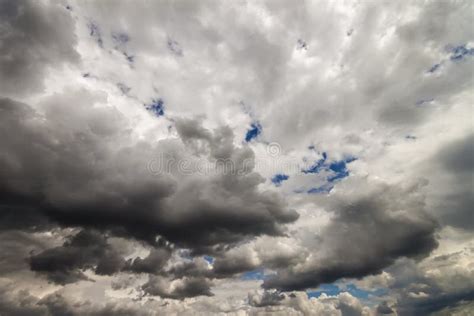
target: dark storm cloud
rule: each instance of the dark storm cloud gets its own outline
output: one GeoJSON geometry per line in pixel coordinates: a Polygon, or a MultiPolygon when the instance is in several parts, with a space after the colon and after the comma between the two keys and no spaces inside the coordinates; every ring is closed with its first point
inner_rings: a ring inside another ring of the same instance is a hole
{"type": "Polygon", "coordinates": [[[31,255],[28,260],[31,270],[37,272],[46,276],[49,281],[60,284],[73,283],[80,280],[88,280],[83,272],[87,269],[93,270],[97,275],[112,275],[118,272],[160,274],[166,273],[163,268],[172,254],[170,249],[160,247],[151,249],[149,255],[144,258],[138,257],[125,261],[122,254],[108,243],[107,239],[103,234],[93,231],[84,230],[73,236],[69,236],[67,241],[61,246],[47,249],[37,254],[31,255]]]}
{"type": "Polygon", "coordinates": [[[441,178],[432,185],[439,189],[439,200],[437,206],[437,213],[444,224],[450,225],[468,230],[474,230],[474,218],[472,210],[474,202],[474,133],[463,138],[455,140],[442,147],[440,151],[434,156],[432,167],[439,170],[437,174],[447,173],[447,178],[441,178]]]}
{"type": "Polygon", "coordinates": [[[428,297],[415,298],[406,296],[403,297],[397,306],[397,310],[402,315],[408,315],[412,316],[421,315],[429,315],[435,312],[459,306],[474,301],[474,288],[462,291],[449,293],[444,293],[438,290],[432,289],[427,293],[428,297]]]}
{"type": "Polygon", "coordinates": [[[80,56],[75,52],[76,37],[74,31],[74,22],[69,12],[62,7],[59,3],[47,5],[39,1],[21,0],[0,0],[0,7],[0,57],[0,94],[7,95],[21,95],[42,90],[45,70],[52,65],[56,66],[66,62],[77,62],[80,56]]]}
{"type": "Polygon", "coordinates": [[[383,315],[392,314],[394,313],[393,309],[389,306],[387,302],[383,302],[379,304],[376,309],[376,313],[379,315],[383,315]]]}
{"type": "Polygon", "coordinates": [[[470,173],[474,172],[474,133],[462,139],[457,140],[449,144],[443,148],[439,153],[439,158],[444,168],[453,173],[459,174],[470,173]]]}
{"type": "Polygon", "coordinates": [[[265,280],[263,286],[267,288],[274,288],[282,290],[299,290],[316,287],[322,283],[330,283],[342,278],[360,278],[368,275],[381,273],[382,269],[390,265],[399,257],[411,257],[415,258],[427,256],[437,245],[434,234],[437,226],[436,222],[423,211],[423,201],[417,194],[417,186],[402,190],[386,186],[369,195],[341,205],[335,210],[335,216],[332,221],[322,232],[322,247],[327,250],[323,257],[315,262],[311,262],[309,267],[297,272],[289,270],[281,270],[276,277],[265,280]],[[400,200],[399,196],[404,196],[404,200],[400,200]]]}
{"type": "Polygon", "coordinates": [[[21,201],[22,197],[21,195],[11,194],[11,192],[3,191],[0,194],[0,198],[2,202],[0,205],[1,212],[0,213],[0,230],[14,230],[16,229],[33,232],[38,231],[44,231],[53,228],[55,225],[46,217],[43,214],[39,213],[36,207],[29,204],[33,202],[28,200],[21,201]],[[9,203],[18,203],[18,205],[9,203]],[[17,215],[21,214],[21,216],[17,215]]]}
{"type": "Polygon", "coordinates": [[[252,172],[254,164],[254,152],[248,147],[237,148],[233,146],[233,133],[231,129],[225,126],[212,131],[203,128],[197,120],[187,120],[177,120],[176,127],[182,141],[198,155],[208,157],[209,161],[215,164],[218,174],[207,177],[191,177],[184,181],[176,194],[171,198],[172,204],[180,206],[172,212],[165,211],[170,222],[170,230],[165,235],[172,235],[173,240],[179,240],[186,236],[193,236],[194,248],[200,245],[213,245],[219,243],[226,245],[235,243],[247,235],[265,234],[272,235],[282,235],[283,231],[279,224],[294,222],[299,216],[294,210],[287,210],[285,201],[278,195],[272,192],[260,192],[255,188],[265,180],[256,173],[252,172]],[[173,226],[177,214],[183,217],[178,226],[173,226]],[[204,230],[210,233],[201,236],[198,232],[204,230]],[[192,201],[192,207],[187,204],[192,201]],[[182,235],[183,230],[188,233],[182,235]]]}
{"type": "Polygon", "coordinates": [[[388,270],[395,278],[394,283],[390,286],[393,296],[397,297],[397,301],[394,307],[399,314],[411,316],[420,315],[428,315],[445,309],[449,315],[449,309],[457,307],[462,307],[467,304],[474,301],[474,284],[469,277],[472,273],[468,270],[464,271],[454,270],[455,277],[449,275],[450,269],[458,264],[460,259],[459,253],[452,253],[441,257],[439,256],[431,259],[434,265],[428,265],[431,271],[436,271],[440,267],[447,267],[442,271],[448,275],[427,273],[420,268],[416,263],[411,260],[402,260],[398,262],[388,270]],[[446,286],[445,281],[449,281],[449,286],[446,286]]]}
{"type": "Polygon", "coordinates": [[[73,283],[82,279],[88,278],[81,272],[86,269],[95,269],[96,274],[104,274],[109,275],[117,272],[123,267],[125,263],[123,259],[107,242],[106,238],[102,235],[96,232],[86,231],[82,231],[71,237],[62,246],[48,249],[38,254],[32,255],[29,260],[31,270],[45,275],[50,281],[61,284],[73,283]]]}
{"type": "Polygon", "coordinates": [[[153,248],[148,256],[142,259],[143,258],[138,257],[128,262],[124,270],[129,271],[136,273],[148,273],[155,274],[159,272],[164,266],[170,257],[172,252],[168,249],[162,248],[157,249],[153,248]]]}
{"type": "MultiPolygon", "coordinates": [[[[281,225],[295,220],[298,216],[295,211],[287,210],[284,201],[274,193],[258,192],[256,186],[264,180],[257,174],[247,170],[242,174],[218,174],[213,176],[187,177],[176,172],[176,177],[182,177],[179,187],[170,174],[155,175],[147,169],[149,162],[161,153],[173,154],[183,149],[178,141],[163,142],[158,145],[132,141],[129,132],[123,127],[124,120],[115,109],[91,107],[97,96],[84,92],[49,97],[43,104],[43,115],[27,105],[7,99],[1,99],[1,131],[12,136],[1,140],[3,154],[0,159],[2,177],[3,209],[29,210],[25,215],[52,219],[64,225],[92,227],[109,230],[117,234],[146,240],[153,244],[158,235],[181,245],[197,248],[236,242],[250,236],[262,234],[278,235],[283,233],[281,225]],[[79,98],[82,105],[66,110],[61,106],[65,103],[77,103],[79,98]],[[227,199],[233,196],[232,203],[227,199]]],[[[228,157],[239,170],[247,168],[246,159],[253,159],[253,152],[247,148],[234,148],[231,143],[233,135],[229,129],[223,127],[214,134],[207,130],[196,136],[207,140],[213,157],[228,157]]],[[[186,144],[189,136],[183,136],[186,144]]],[[[193,126],[194,122],[183,124],[193,126]]]]}
{"type": "Polygon", "coordinates": [[[211,296],[213,295],[210,290],[212,283],[208,279],[197,277],[188,277],[174,281],[175,282],[171,288],[170,282],[163,277],[150,275],[148,282],[142,285],[142,289],[147,295],[158,296],[163,298],[182,299],[190,297],[203,296],[211,296]]]}

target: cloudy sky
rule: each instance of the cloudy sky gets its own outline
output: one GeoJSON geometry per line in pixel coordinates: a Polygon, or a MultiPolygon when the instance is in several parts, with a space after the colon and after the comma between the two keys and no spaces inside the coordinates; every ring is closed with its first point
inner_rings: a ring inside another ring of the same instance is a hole
{"type": "Polygon", "coordinates": [[[470,1],[356,1],[180,1],[68,1],[0,0],[0,315],[368,315],[468,315],[474,308],[474,183],[473,83],[474,79],[474,3],[470,1]]]}

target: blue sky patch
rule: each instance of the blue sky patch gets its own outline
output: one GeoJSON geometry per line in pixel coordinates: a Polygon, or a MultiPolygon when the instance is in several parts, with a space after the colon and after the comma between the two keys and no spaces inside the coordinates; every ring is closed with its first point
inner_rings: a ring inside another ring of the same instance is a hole
{"type": "Polygon", "coordinates": [[[344,178],[349,176],[349,172],[346,170],[339,172],[332,176],[330,176],[326,179],[330,182],[333,182],[344,178]]]}
{"type": "MultiPolygon", "coordinates": [[[[326,182],[321,185],[313,187],[309,189],[303,189],[293,192],[297,193],[301,193],[305,192],[309,194],[326,194],[330,193],[334,186],[337,181],[349,176],[349,171],[347,168],[347,164],[353,162],[358,158],[350,156],[347,158],[341,160],[337,160],[329,162],[327,152],[322,152],[322,158],[318,159],[315,163],[306,169],[301,169],[302,173],[307,174],[317,174],[323,171],[329,174],[326,178],[326,182]]],[[[311,146],[307,149],[315,150],[314,146],[311,146]]]]}
{"type": "MultiPolygon", "coordinates": [[[[446,51],[450,54],[449,56],[449,60],[453,62],[461,61],[462,60],[466,58],[464,57],[470,56],[474,56],[474,48],[467,48],[465,43],[464,45],[454,46],[454,47],[449,45],[446,47],[446,51]]],[[[438,63],[433,65],[427,72],[429,73],[433,73],[439,70],[442,65],[445,61],[442,61],[438,63]]]]}
{"type": "Polygon", "coordinates": [[[333,182],[349,176],[349,172],[347,168],[347,163],[349,163],[354,161],[357,159],[354,157],[350,157],[346,159],[334,162],[329,165],[329,170],[333,171],[334,175],[328,177],[327,179],[329,182],[333,182]]]}
{"type": "Polygon", "coordinates": [[[271,182],[276,186],[280,186],[282,182],[288,180],[289,178],[289,176],[285,174],[277,174],[271,178],[271,182]]]}
{"type": "Polygon", "coordinates": [[[311,291],[306,291],[309,298],[315,297],[316,298],[320,297],[323,293],[329,296],[334,296],[339,294],[343,292],[347,292],[356,298],[364,300],[369,299],[369,296],[382,296],[386,294],[388,290],[384,288],[378,288],[371,290],[366,290],[358,288],[355,284],[349,284],[344,288],[340,288],[339,286],[332,284],[321,284],[317,290],[311,291]]]}
{"type": "Polygon", "coordinates": [[[313,194],[330,193],[334,186],[331,184],[327,183],[319,187],[315,187],[308,190],[307,193],[309,194],[313,194]]]}
{"type": "Polygon", "coordinates": [[[318,288],[318,290],[312,291],[307,291],[308,298],[313,298],[313,297],[317,298],[321,296],[323,293],[329,296],[333,296],[337,295],[342,292],[338,286],[331,284],[321,284],[318,288]]]}
{"type": "Polygon", "coordinates": [[[249,142],[253,139],[254,139],[259,135],[260,135],[262,130],[262,126],[257,122],[251,124],[250,128],[247,132],[245,137],[245,141],[248,142],[249,142]]]}
{"type": "MultiPolygon", "coordinates": [[[[322,171],[327,171],[332,173],[327,177],[327,181],[331,183],[349,176],[349,171],[347,168],[347,164],[357,159],[354,157],[350,157],[342,160],[330,162],[328,165],[327,160],[327,155],[325,151],[322,154],[323,157],[315,162],[313,165],[306,169],[303,169],[302,172],[306,174],[310,173],[314,173],[316,174],[322,171]]],[[[329,193],[332,188],[332,184],[325,184],[325,185],[318,187],[313,188],[308,191],[308,193],[329,193]]]]}
{"type": "Polygon", "coordinates": [[[248,272],[243,273],[240,278],[242,280],[263,280],[265,277],[263,268],[259,268],[248,272]]]}
{"type": "Polygon", "coordinates": [[[337,173],[344,172],[346,169],[346,162],[343,160],[339,161],[336,161],[332,163],[329,165],[329,169],[337,173]]]}
{"type": "Polygon", "coordinates": [[[153,113],[157,116],[163,116],[164,114],[164,101],[160,98],[156,99],[153,99],[151,103],[147,105],[146,104],[146,109],[149,111],[153,113]]]}
{"type": "Polygon", "coordinates": [[[329,165],[329,169],[333,171],[335,174],[327,178],[328,181],[332,182],[336,180],[341,179],[348,176],[350,174],[349,173],[346,167],[346,162],[343,160],[339,161],[335,161],[329,165]]]}
{"type": "Polygon", "coordinates": [[[457,46],[450,49],[451,54],[450,59],[450,60],[454,61],[458,61],[463,59],[465,56],[472,55],[470,56],[474,55],[474,48],[467,48],[465,44],[463,45],[457,46]]]}
{"type": "Polygon", "coordinates": [[[352,284],[348,284],[345,290],[344,291],[348,292],[353,296],[360,299],[368,299],[370,295],[371,296],[380,296],[384,295],[388,292],[387,289],[382,288],[378,288],[373,290],[366,290],[358,288],[356,285],[352,284]]]}
{"type": "Polygon", "coordinates": [[[315,162],[315,164],[314,164],[307,169],[303,169],[302,172],[306,174],[309,173],[318,173],[322,170],[325,165],[326,159],[327,161],[327,156],[326,152],[323,152],[322,154],[322,158],[315,162]]]}
{"type": "Polygon", "coordinates": [[[429,73],[433,73],[437,71],[441,65],[441,63],[440,63],[433,65],[428,71],[429,73]]]}
{"type": "Polygon", "coordinates": [[[209,263],[209,264],[213,264],[214,260],[214,257],[206,255],[202,257],[204,258],[203,259],[209,263]]]}

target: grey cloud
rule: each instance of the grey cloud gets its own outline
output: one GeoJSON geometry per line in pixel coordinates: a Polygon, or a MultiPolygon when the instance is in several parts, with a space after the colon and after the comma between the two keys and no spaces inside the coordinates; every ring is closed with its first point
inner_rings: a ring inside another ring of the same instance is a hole
{"type": "Polygon", "coordinates": [[[159,275],[176,278],[181,278],[185,276],[204,277],[211,279],[224,279],[234,277],[245,272],[265,267],[265,268],[286,267],[290,264],[295,263],[294,258],[279,258],[278,265],[275,265],[275,261],[272,257],[263,259],[254,256],[248,252],[242,251],[238,248],[233,248],[228,251],[216,254],[213,263],[209,264],[207,261],[200,257],[196,257],[177,262],[167,266],[160,270],[159,275]]]}
{"type": "Polygon", "coordinates": [[[474,308],[474,300],[469,302],[464,302],[463,304],[459,304],[455,306],[448,308],[443,309],[439,311],[433,313],[434,316],[451,316],[455,315],[458,316],[469,315],[474,308]]]}
{"type": "Polygon", "coordinates": [[[185,276],[206,277],[210,278],[215,277],[212,270],[209,269],[207,261],[199,257],[195,257],[190,261],[186,261],[177,263],[166,269],[162,271],[162,275],[168,276],[172,276],[175,278],[181,278],[185,276]]]}
{"type": "Polygon", "coordinates": [[[379,304],[376,309],[376,313],[379,315],[383,315],[392,314],[394,313],[394,310],[389,306],[387,302],[383,302],[379,304]]]}
{"type": "Polygon", "coordinates": [[[23,95],[33,92],[37,92],[43,89],[44,74],[49,67],[56,66],[66,63],[77,63],[80,57],[75,50],[76,38],[74,21],[68,11],[58,3],[46,4],[41,2],[26,0],[13,1],[9,0],[1,0],[0,5],[0,18],[2,22],[0,26],[0,93],[4,95],[23,95]]]}
{"type": "Polygon", "coordinates": [[[0,232],[0,238],[2,241],[0,247],[0,253],[2,253],[2,257],[0,260],[0,275],[5,276],[17,273],[21,273],[25,270],[29,269],[28,263],[25,259],[29,257],[31,252],[36,252],[44,250],[49,246],[46,242],[26,232],[14,230],[0,232]]]}
{"type": "Polygon", "coordinates": [[[253,307],[250,311],[250,315],[299,315],[318,316],[322,315],[327,316],[354,316],[371,315],[373,314],[370,308],[363,305],[361,301],[346,292],[333,296],[322,296],[318,298],[309,298],[305,292],[293,292],[287,295],[282,293],[265,291],[262,293],[251,293],[248,295],[249,303],[253,307]]]}
{"type": "Polygon", "coordinates": [[[5,190],[5,191],[0,192],[0,197],[6,204],[0,207],[2,210],[0,213],[0,230],[15,230],[15,229],[32,232],[39,231],[43,231],[54,228],[55,226],[49,219],[42,214],[38,212],[36,207],[32,205],[33,201],[26,200],[22,201],[21,200],[24,196],[15,194],[11,194],[11,192],[5,190]],[[14,205],[13,203],[18,203],[18,205],[14,205]],[[17,215],[21,213],[21,217],[17,215]]]}
{"type": "Polygon", "coordinates": [[[434,213],[440,220],[444,224],[473,231],[474,227],[474,219],[472,211],[472,206],[474,203],[474,135],[471,134],[460,139],[456,139],[449,143],[443,145],[440,149],[422,170],[427,173],[429,172],[427,168],[439,170],[434,174],[426,174],[431,179],[430,184],[432,189],[434,213]]]}
{"type": "Polygon", "coordinates": [[[323,239],[321,246],[325,251],[321,257],[299,271],[294,271],[290,269],[280,270],[277,276],[265,280],[263,286],[267,288],[276,288],[282,290],[298,290],[315,287],[322,283],[330,283],[342,278],[360,278],[367,275],[380,273],[382,269],[394,263],[397,258],[402,257],[420,258],[429,254],[438,245],[435,238],[436,222],[424,210],[423,201],[417,193],[418,188],[414,186],[403,189],[385,186],[364,197],[343,202],[336,206],[334,217],[331,222],[323,231],[321,235],[323,239]],[[403,201],[397,197],[404,196],[403,201]]]}
{"type": "MultiPolygon", "coordinates": [[[[270,139],[278,141],[286,147],[307,146],[307,138],[301,135],[316,135],[331,127],[332,121],[344,127],[339,140],[344,137],[344,133],[363,135],[361,127],[371,126],[382,131],[406,131],[429,122],[436,110],[455,105],[459,96],[473,85],[472,68],[473,58],[457,63],[448,63],[441,74],[427,75],[427,70],[443,58],[447,45],[460,45],[470,42],[474,35],[470,22],[473,18],[472,2],[466,1],[435,1],[426,3],[385,3],[366,2],[350,5],[351,17],[340,19],[336,17],[339,12],[323,4],[311,9],[311,3],[303,3],[289,11],[283,4],[280,9],[271,8],[271,12],[283,20],[286,25],[293,25],[292,31],[310,35],[304,38],[310,44],[304,58],[321,58],[329,63],[316,63],[314,68],[309,67],[308,72],[337,72],[334,77],[313,76],[307,85],[293,85],[293,81],[306,75],[305,69],[286,69],[286,81],[285,98],[276,98],[269,102],[263,122],[266,136],[270,139]],[[434,99],[434,105],[417,106],[417,101],[434,99]],[[342,38],[349,27],[355,30],[350,38],[342,38]],[[419,13],[415,19],[407,18],[415,11],[419,13]],[[325,32],[327,27],[332,32],[325,32]]],[[[324,139],[315,138],[324,143],[324,139]]],[[[296,37],[301,34],[290,34],[296,37]]]]}
{"type": "Polygon", "coordinates": [[[339,295],[338,300],[337,308],[340,310],[342,315],[345,316],[359,316],[364,315],[364,311],[363,306],[360,301],[353,297],[347,293],[343,293],[339,295]]]}
{"type": "Polygon", "coordinates": [[[246,256],[242,256],[238,257],[225,257],[216,259],[213,265],[213,273],[217,276],[227,276],[236,274],[255,269],[257,267],[250,257],[246,256]]]}
{"type": "MultiPolygon", "coordinates": [[[[11,137],[2,139],[3,156],[1,156],[3,197],[8,203],[1,208],[7,209],[21,208],[27,210],[24,214],[46,218],[67,226],[81,226],[108,230],[117,235],[129,236],[155,243],[155,238],[160,235],[170,241],[182,246],[201,249],[238,242],[252,236],[264,234],[283,235],[283,224],[295,221],[299,215],[294,211],[288,210],[283,199],[275,193],[258,191],[257,186],[264,180],[257,174],[248,169],[242,174],[236,173],[198,176],[184,175],[175,170],[173,174],[154,174],[146,168],[155,157],[164,157],[163,153],[176,153],[178,158],[187,158],[181,154],[186,151],[177,140],[160,142],[156,144],[134,141],[126,127],[126,120],[115,109],[92,107],[104,95],[81,91],[49,97],[42,102],[42,115],[27,105],[7,99],[1,99],[2,123],[2,132],[16,131],[11,137]],[[63,104],[78,103],[80,99],[81,106],[64,108],[63,104]],[[137,180],[132,183],[128,181],[130,177],[137,180]],[[232,203],[227,199],[233,196],[232,203]]],[[[213,134],[209,131],[195,137],[204,138],[215,157],[227,156],[240,171],[247,166],[245,161],[254,159],[250,148],[236,148],[232,146],[232,131],[223,127],[213,134]]],[[[185,144],[189,137],[183,134],[185,144]]]]}
{"type": "Polygon", "coordinates": [[[471,185],[471,187],[466,186],[462,188],[457,192],[451,192],[442,195],[438,205],[438,213],[441,223],[472,231],[474,229],[472,207],[474,204],[474,193],[472,189],[472,183],[466,183],[466,185],[471,185]]]}
{"type": "Polygon", "coordinates": [[[134,259],[129,261],[124,269],[126,271],[130,271],[136,273],[150,273],[155,274],[159,272],[164,266],[170,257],[172,252],[168,249],[162,248],[152,248],[149,255],[143,259],[138,257],[134,259]]]}
{"type": "Polygon", "coordinates": [[[82,315],[95,316],[106,316],[110,315],[125,316],[144,316],[157,315],[152,309],[139,308],[136,304],[132,305],[128,304],[120,304],[120,302],[110,302],[103,304],[94,304],[88,301],[75,301],[68,298],[59,292],[55,292],[46,296],[41,299],[33,295],[28,290],[14,291],[15,287],[11,284],[0,288],[0,314],[7,316],[78,316],[82,315]]]}
{"type": "Polygon", "coordinates": [[[120,316],[131,315],[146,315],[138,312],[136,309],[119,307],[114,304],[109,304],[103,307],[94,306],[88,302],[78,302],[80,303],[71,302],[60,293],[53,293],[45,297],[38,301],[38,305],[47,307],[49,314],[54,316],[58,315],[65,316],[90,315],[90,316],[109,315],[116,315],[120,316]]]}
{"type": "Polygon", "coordinates": [[[103,234],[93,231],[83,230],[73,236],[69,236],[67,241],[61,246],[47,249],[39,253],[33,253],[28,259],[31,270],[39,273],[45,275],[47,279],[55,283],[62,284],[73,283],[80,280],[89,280],[82,272],[88,269],[92,270],[99,275],[112,275],[119,272],[138,273],[146,273],[155,274],[164,273],[163,268],[167,262],[171,255],[171,250],[161,247],[151,248],[150,253],[147,257],[143,258],[138,257],[125,261],[122,253],[111,245],[103,234]]]}
{"type": "MultiPolygon", "coordinates": [[[[432,259],[425,257],[437,246],[435,234],[455,231],[470,237],[473,227],[473,137],[464,114],[468,114],[472,75],[473,1],[457,0],[418,2],[299,2],[290,6],[284,1],[242,2],[190,1],[66,1],[0,0],[0,254],[0,281],[13,280],[13,285],[0,293],[0,315],[124,315],[183,314],[238,313],[247,292],[224,303],[219,292],[210,298],[213,278],[217,288],[240,273],[257,268],[278,272],[264,283],[265,289],[242,308],[250,315],[364,315],[394,311],[402,315],[466,313],[473,301],[470,269],[459,273],[456,262],[473,258],[459,249],[432,259]],[[349,154],[357,157],[348,177],[336,184],[329,195],[293,194],[293,186],[325,177],[322,173],[301,179],[291,173],[288,186],[266,190],[268,181],[253,169],[266,141],[279,143],[285,149],[277,159],[300,159],[309,144],[333,157],[349,154]],[[279,290],[305,289],[344,278],[360,278],[384,271],[394,274],[385,303],[371,301],[371,310],[349,294],[309,299],[305,292],[282,294],[279,290]],[[39,299],[32,294],[55,287],[35,278],[31,291],[17,291],[27,278],[40,275],[63,286],[63,290],[87,287],[101,293],[104,283],[112,283],[115,290],[141,291],[140,303],[122,304],[104,291],[104,305],[73,298],[61,291],[39,299]],[[400,183],[420,176],[430,181],[425,188],[376,185],[376,191],[353,179],[368,173],[368,179],[378,178],[400,183]],[[251,119],[265,126],[258,141],[246,145],[240,142],[251,119]],[[150,251],[149,255],[130,259],[116,240],[139,244],[150,251]],[[185,175],[175,162],[196,162],[220,163],[217,172],[203,173],[191,164],[185,175]],[[166,116],[152,117],[142,106],[155,97],[165,100],[166,116]],[[57,231],[63,233],[72,229],[81,232],[59,247],[57,231]],[[94,283],[67,284],[86,279],[90,271],[102,276],[94,283]],[[467,50],[455,61],[449,48],[458,46],[467,50]],[[160,160],[169,170],[151,170],[150,163],[160,160]],[[131,289],[146,274],[151,278],[141,287],[131,289]],[[203,295],[193,300],[164,300],[155,296],[180,299],[203,295]],[[215,258],[211,265],[199,256],[206,254],[215,258]],[[439,150],[430,157],[423,156],[439,145],[439,150]],[[120,277],[132,278],[123,282],[113,282],[120,277]],[[285,192],[289,205],[277,191],[285,192]],[[74,90],[63,88],[67,80],[74,90]],[[290,208],[296,205],[301,216],[290,208]]],[[[236,287],[253,284],[260,281],[238,281],[236,287]]]]}
{"type": "MultiPolygon", "coordinates": [[[[412,261],[406,260],[402,260],[389,269],[391,274],[395,277],[395,282],[390,288],[397,299],[396,303],[393,308],[400,314],[405,315],[428,315],[445,312],[448,315],[450,310],[463,309],[468,306],[470,302],[474,301],[474,284],[472,281],[472,271],[468,268],[464,270],[460,270],[456,265],[461,259],[457,253],[440,257],[436,257],[425,263],[424,267],[421,267],[412,261]],[[437,274],[430,273],[430,270],[440,272],[437,274]]],[[[470,254],[466,251],[463,258],[469,258],[470,254]]]]}
{"type": "Polygon", "coordinates": [[[265,292],[261,295],[255,294],[249,294],[248,297],[249,304],[252,306],[259,307],[276,305],[280,305],[285,298],[285,294],[280,293],[276,291],[263,291],[265,292]]]}
{"type": "Polygon", "coordinates": [[[464,138],[456,140],[451,143],[444,146],[438,154],[439,159],[443,167],[449,171],[461,175],[465,173],[470,173],[474,172],[474,133],[464,138]]]}
{"type": "MultiPolygon", "coordinates": [[[[230,127],[226,126],[216,129],[213,134],[202,126],[200,121],[196,119],[177,119],[175,126],[183,142],[195,149],[196,153],[205,153],[207,148],[211,157],[217,159],[231,159],[234,151],[233,141],[234,137],[232,129],[230,127]]],[[[251,158],[252,153],[247,150],[243,154],[249,158],[251,158]]]]}
{"type": "Polygon", "coordinates": [[[124,259],[121,254],[114,250],[106,249],[105,253],[99,260],[95,269],[95,273],[99,275],[112,275],[123,269],[124,263],[124,259]]]}
{"type": "Polygon", "coordinates": [[[149,275],[149,281],[142,285],[142,289],[147,295],[158,296],[165,298],[180,299],[199,296],[211,296],[213,295],[210,290],[212,283],[208,280],[204,278],[186,277],[182,279],[175,280],[172,286],[168,280],[160,276],[149,275]]]}
{"type": "Polygon", "coordinates": [[[32,255],[29,259],[31,270],[44,274],[50,281],[61,284],[73,283],[80,280],[87,280],[87,277],[81,272],[86,269],[95,269],[96,274],[112,274],[118,272],[123,267],[125,263],[123,259],[107,242],[106,238],[98,233],[84,230],[69,238],[62,246],[48,249],[38,254],[32,255]]]}
{"type": "Polygon", "coordinates": [[[261,260],[250,253],[238,248],[233,248],[228,251],[216,254],[213,262],[210,266],[207,261],[199,257],[195,257],[191,260],[186,260],[175,264],[162,270],[160,275],[168,276],[172,276],[175,278],[180,278],[184,276],[206,277],[213,279],[223,279],[237,276],[242,273],[256,269],[260,267],[270,268],[287,266],[295,261],[290,258],[281,258],[278,265],[274,265],[273,257],[268,260],[261,260]]]}
{"type": "Polygon", "coordinates": [[[74,311],[72,307],[66,299],[59,293],[53,293],[48,295],[39,301],[38,305],[42,306],[46,306],[50,314],[55,315],[73,316],[75,315],[74,311]]]}
{"type": "Polygon", "coordinates": [[[47,309],[43,306],[37,304],[38,298],[30,294],[29,291],[25,290],[17,291],[19,292],[13,294],[12,291],[15,289],[12,283],[8,285],[0,287],[0,315],[17,316],[46,316],[49,314],[47,309]]]}
{"type": "Polygon", "coordinates": [[[32,294],[28,290],[16,291],[13,285],[9,284],[0,288],[0,311],[1,315],[24,316],[80,316],[84,315],[91,316],[107,316],[111,315],[124,316],[136,316],[173,315],[177,314],[182,315],[210,314],[214,315],[220,314],[211,311],[220,309],[205,305],[199,306],[200,302],[198,300],[195,305],[191,304],[187,301],[176,301],[171,304],[151,298],[135,301],[129,298],[112,299],[110,298],[105,302],[100,301],[82,300],[74,295],[68,295],[66,291],[59,290],[40,298],[32,294]],[[195,309],[200,307],[199,311],[195,309]]]}
{"type": "Polygon", "coordinates": [[[429,297],[425,298],[412,298],[405,296],[402,301],[397,306],[397,311],[403,315],[429,315],[436,312],[464,305],[470,302],[474,301],[474,289],[473,290],[450,293],[428,293],[429,297]]]}

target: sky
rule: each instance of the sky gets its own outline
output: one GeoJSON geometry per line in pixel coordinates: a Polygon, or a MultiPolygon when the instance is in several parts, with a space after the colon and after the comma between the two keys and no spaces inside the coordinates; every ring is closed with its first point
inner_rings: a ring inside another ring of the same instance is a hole
{"type": "Polygon", "coordinates": [[[56,316],[77,315],[272,315],[374,316],[379,315],[470,315],[474,307],[474,132],[473,128],[474,34],[474,2],[466,0],[402,1],[254,1],[180,0],[138,1],[0,0],[0,315],[56,316]]]}

